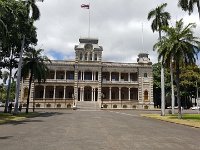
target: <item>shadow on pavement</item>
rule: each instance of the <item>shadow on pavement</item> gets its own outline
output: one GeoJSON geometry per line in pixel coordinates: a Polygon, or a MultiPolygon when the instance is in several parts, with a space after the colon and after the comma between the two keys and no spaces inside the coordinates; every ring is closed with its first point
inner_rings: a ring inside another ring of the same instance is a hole
{"type": "Polygon", "coordinates": [[[65,114],[71,114],[73,113],[69,113],[55,112],[38,112],[38,115],[36,116],[31,116],[26,118],[22,120],[16,120],[18,121],[12,120],[8,122],[4,123],[5,124],[17,125],[24,124],[31,122],[43,122],[43,119],[40,117],[49,117],[65,114]],[[39,119],[34,119],[37,118],[39,119]]]}
{"type": "Polygon", "coordinates": [[[0,135],[0,138],[1,140],[8,139],[12,138],[14,136],[5,136],[1,137],[0,135]]]}

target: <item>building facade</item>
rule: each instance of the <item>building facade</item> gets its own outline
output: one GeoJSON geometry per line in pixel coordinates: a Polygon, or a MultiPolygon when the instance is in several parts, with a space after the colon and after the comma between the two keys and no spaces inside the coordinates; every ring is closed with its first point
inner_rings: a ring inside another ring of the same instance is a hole
{"type": "MultiPolygon", "coordinates": [[[[79,45],[75,45],[75,61],[54,60],[51,64],[47,64],[50,70],[50,73],[45,83],[38,84],[37,82],[34,82],[31,87],[30,103],[30,107],[43,108],[70,108],[80,102],[91,101],[97,102],[100,108],[114,109],[118,108],[145,109],[154,109],[153,96],[153,88],[152,65],[147,53],[140,53],[138,56],[137,63],[128,63],[106,62],[102,62],[102,57],[103,47],[98,45],[98,39],[88,38],[79,38],[79,45]]],[[[20,103],[25,107],[28,93],[28,78],[26,79],[22,79],[20,97],[20,103]]]]}

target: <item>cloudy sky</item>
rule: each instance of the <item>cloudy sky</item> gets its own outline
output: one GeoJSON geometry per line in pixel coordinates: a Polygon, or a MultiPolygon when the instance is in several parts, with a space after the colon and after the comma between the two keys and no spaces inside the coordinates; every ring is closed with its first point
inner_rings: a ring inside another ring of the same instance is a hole
{"type": "Polygon", "coordinates": [[[74,45],[79,43],[78,39],[81,37],[88,37],[88,9],[80,8],[81,4],[86,4],[90,3],[91,32],[90,37],[94,37],[99,39],[99,44],[103,46],[104,49],[103,54],[103,61],[135,62],[139,52],[148,52],[152,62],[157,62],[157,53],[153,52],[153,48],[152,48],[158,37],[158,33],[153,33],[150,26],[152,22],[147,20],[147,13],[162,3],[168,3],[166,10],[170,13],[172,18],[169,25],[174,25],[175,21],[184,18],[185,23],[192,22],[197,22],[197,29],[195,30],[195,34],[200,37],[199,30],[200,32],[200,22],[197,14],[197,10],[190,16],[177,7],[177,0],[89,0],[44,0],[44,3],[38,2],[37,4],[41,12],[41,19],[35,23],[38,29],[38,48],[43,48],[47,56],[52,59],[73,60],[74,58],[74,45]],[[144,44],[142,44],[142,23],[143,25],[143,38],[144,44]]]}

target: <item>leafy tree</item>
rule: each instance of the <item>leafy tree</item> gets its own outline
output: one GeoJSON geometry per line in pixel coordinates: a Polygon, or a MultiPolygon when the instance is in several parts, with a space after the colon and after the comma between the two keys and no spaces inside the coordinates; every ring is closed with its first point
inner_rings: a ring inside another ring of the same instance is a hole
{"type": "Polygon", "coordinates": [[[189,12],[189,16],[192,12],[193,13],[195,5],[196,5],[198,10],[199,16],[199,20],[200,18],[200,1],[198,0],[179,0],[178,2],[178,6],[182,8],[182,10],[187,11],[189,12]]]}
{"type": "Polygon", "coordinates": [[[175,77],[176,82],[177,96],[178,106],[178,110],[179,118],[181,118],[182,117],[181,110],[180,87],[180,67],[183,67],[190,64],[195,64],[198,52],[199,52],[200,39],[199,38],[194,36],[193,33],[192,29],[196,27],[194,23],[189,23],[185,28],[184,26],[182,18],[181,20],[177,21],[175,27],[163,27],[163,31],[164,31],[166,35],[161,38],[161,41],[157,42],[154,46],[154,48],[158,50],[159,54],[159,59],[163,58],[161,63],[168,64],[170,59],[173,57],[174,61],[174,65],[176,77],[175,77]]]}
{"type": "Polygon", "coordinates": [[[1,55],[0,62],[1,60],[0,67],[9,69],[9,78],[7,94],[7,98],[4,112],[7,112],[8,100],[9,100],[11,83],[12,71],[12,69],[17,67],[18,60],[21,47],[21,42],[23,35],[26,35],[25,46],[26,50],[28,48],[30,44],[34,46],[37,42],[37,39],[36,28],[34,27],[32,22],[28,21],[29,18],[27,18],[28,14],[28,12],[25,5],[24,5],[22,1],[10,0],[4,0],[0,2],[0,10],[3,10],[1,17],[1,19],[5,24],[7,28],[7,36],[5,36],[2,40],[0,51],[0,57],[1,55]]]}
{"type": "Polygon", "coordinates": [[[36,50],[32,48],[31,48],[26,52],[25,52],[23,61],[22,72],[22,77],[27,77],[29,74],[30,72],[29,83],[29,87],[27,100],[26,113],[28,113],[29,105],[29,101],[31,89],[31,85],[34,80],[36,80],[39,82],[37,83],[45,82],[46,79],[49,72],[49,70],[46,64],[52,62],[46,56],[42,56],[42,54],[41,54],[43,50],[42,49],[36,50]]]}
{"type": "Polygon", "coordinates": [[[192,106],[191,99],[194,98],[198,98],[195,96],[197,96],[196,94],[197,90],[197,86],[200,85],[200,68],[196,65],[190,65],[188,66],[184,67],[186,68],[181,68],[180,81],[180,82],[181,95],[185,101],[183,106],[187,107],[188,108],[192,106]]]}
{"type": "MultiPolygon", "coordinates": [[[[147,18],[148,20],[153,19],[151,26],[153,32],[156,31],[160,32],[159,33],[159,40],[161,40],[161,36],[162,26],[168,26],[168,21],[171,17],[169,13],[165,11],[164,10],[164,9],[167,5],[167,3],[164,3],[152,10],[148,13],[148,17],[147,18]]],[[[165,88],[164,81],[165,83],[164,78],[164,68],[161,64],[161,89],[162,97],[161,95],[162,105],[161,114],[162,116],[165,115],[165,109],[164,111],[165,103],[164,105],[165,101],[165,88]]]]}

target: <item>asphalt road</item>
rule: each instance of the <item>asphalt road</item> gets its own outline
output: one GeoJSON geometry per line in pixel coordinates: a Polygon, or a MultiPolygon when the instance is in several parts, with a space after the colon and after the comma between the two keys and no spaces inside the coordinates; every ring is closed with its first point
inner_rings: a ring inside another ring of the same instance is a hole
{"type": "Polygon", "coordinates": [[[162,121],[145,118],[140,116],[140,113],[149,113],[144,111],[143,112],[130,110],[130,111],[86,111],[77,110],[79,111],[67,110],[48,110],[49,112],[43,112],[42,116],[28,119],[27,120],[0,125],[0,150],[200,150],[200,129],[166,122],[162,121]]]}

